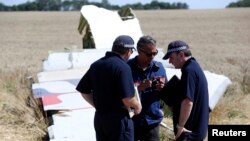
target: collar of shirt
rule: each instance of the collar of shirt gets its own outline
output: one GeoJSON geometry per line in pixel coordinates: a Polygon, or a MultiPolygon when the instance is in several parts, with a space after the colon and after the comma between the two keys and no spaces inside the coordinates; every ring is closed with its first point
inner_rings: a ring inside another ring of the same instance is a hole
{"type": "Polygon", "coordinates": [[[122,58],[119,54],[115,53],[116,52],[107,51],[105,55],[106,59],[107,58],[115,56],[121,59],[126,62],[126,60],[122,58]]]}
{"type": "Polygon", "coordinates": [[[137,61],[137,57],[139,56],[137,56],[131,59],[130,60],[129,62],[133,65],[130,65],[134,68],[132,69],[142,70],[140,71],[145,71],[151,68],[155,65],[154,61],[151,61],[149,65],[145,68],[140,68],[142,67],[138,66],[137,61]]]}
{"type": "Polygon", "coordinates": [[[184,70],[188,65],[189,64],[190,64],[192,60],[196,61],[195,58],[192,57],[190,58],[186,61],[181,69],[182,70],[184,70]]]}

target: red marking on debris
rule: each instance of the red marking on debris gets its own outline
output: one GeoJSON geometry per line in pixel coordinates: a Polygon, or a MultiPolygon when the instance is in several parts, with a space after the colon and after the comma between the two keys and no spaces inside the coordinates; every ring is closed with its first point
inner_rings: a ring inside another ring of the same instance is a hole
{"type": "Polygon", "coordinates": [[[63,94],[54,94],[52,95],[42,97],[43,105],[45,106],[58,104],[62,102],[59,98],[58,100],[58,96],[63,94]]]}

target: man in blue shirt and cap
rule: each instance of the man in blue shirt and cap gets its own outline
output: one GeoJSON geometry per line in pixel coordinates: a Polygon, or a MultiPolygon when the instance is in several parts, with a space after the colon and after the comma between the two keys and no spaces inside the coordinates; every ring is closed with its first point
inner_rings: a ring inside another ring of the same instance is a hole
{"type": "Polygon", "coordinates": [[[82,78],[76,88],[76,90],[80,92],[86,101],[90,103],[96,110],[94,120],[94,125],[96,133],[96,141],[134,141],[134,129],[133,122],[128,113],[128,108],[133,108],[135,113],[135,114],[139,114],[141,110],[141,105],[134,96],[135,96],[135,89],[132,76],[131,70],[129,66],[127,65],[127,61],[133,52],[134,46],[134,41],[130,36],[122,35],[117,37],[113,43],[112,52],[106,52],[105,56],[94,62],[86,73],[82,78]]]}
{"type": "Polygon", "coordinates": [[[209,102],[208,87],[207,80],[203,71],[200,66],[197,62],[195,58],[193,58],[188,44],[181,40],[177,40],[169,43],[166,55],[162,58],[165,60],[169,59],[169,63],[172,63],[176,69],[181,69],[182,74],[180,81],[176,84],[178,84],[176,91],[172,94],[168,91],[166,91],[165,96],[172,95],[174,96],[173,100],[170,105],[167,103],[171,108],[173,112],[173,116],[174,132],[176,137],[176,141],[203,141],[207,134],[209,118],[209,102]]]}

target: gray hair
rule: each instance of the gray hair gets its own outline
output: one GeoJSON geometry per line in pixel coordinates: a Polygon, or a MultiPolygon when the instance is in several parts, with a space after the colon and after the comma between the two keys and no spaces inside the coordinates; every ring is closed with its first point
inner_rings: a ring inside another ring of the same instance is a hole
{"type": "Polygon", "coordinates": [[[156,40],[152,37],[148,35],[145,35],[141,37],[137,43],[137,50],[139,50],[139,49],[144,47],[145,46],[149,44],[152,45],[156,45],[156,40]]]}

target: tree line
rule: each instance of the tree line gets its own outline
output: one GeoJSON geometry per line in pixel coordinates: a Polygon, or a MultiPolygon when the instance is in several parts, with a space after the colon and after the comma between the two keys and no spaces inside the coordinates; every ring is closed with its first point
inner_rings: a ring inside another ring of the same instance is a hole
{"type": "MultiPolygon", "coordinates": [[[[176,3],[162,2],[158,2],[158,0],[152,0],[151,3],[143,4],[139,2],[134,4],[129,4],[121,6],[115,5],[111,5],[108,0],[103,0],[99,3],[100,2],[90,2],[87,0],[36,0],[31,2],[29,1],[25,3],[19,4],[20,5],[7,6],[0,2],[0,11],[79,11],[83,5],[95,5],[99,7],[101,7],[112,10],[117,10],[126,7],[130,7],[135,10],[146,10],[167,9],[187,9],[190,7],[185,3],[178,2],[176,3]]],[[[227,8],[240,7],[250,7],[250,0],[239,0],[238,2],[234,2],[230,3],[225,7],[227,8]]]]}
{"type": "Polygon", "coordinates": [[[237,2],[233,2],[228,5],[227,8],[240,7],[250,7],[250,0],[240,0],[237,2]]]}
{"type": "Polygon", "coordinates": [[[151,3],[143,4],[139,2],[134,4],[129,4],[121,6],[117,5],[111,5],[108,0],[103,0],[100,2],[90,2],[87,0],[36,0],[31,2],[29,1],[25,3],[19,4],[20,5],[7,6],[0,2],[0,11],[79,11],[83,5],[95,5],[99,7],[101,7],[112,10],[117,10],[126,7],[130,7],[135,10],[141,10],[170,9],[187,9],[189,8],[187,4],[179,2],[175,3],[163,2],[159,2],[156,0],[152,0],[151,3]]]}

